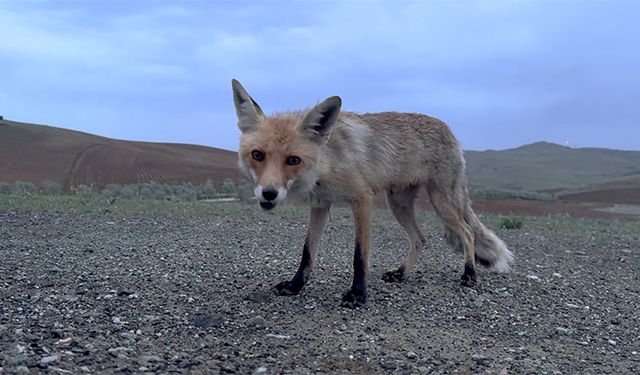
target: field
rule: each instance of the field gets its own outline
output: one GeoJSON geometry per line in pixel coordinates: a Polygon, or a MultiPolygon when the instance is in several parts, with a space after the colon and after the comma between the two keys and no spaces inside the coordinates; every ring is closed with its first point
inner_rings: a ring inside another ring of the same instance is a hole
{"type": "Polygon", "coordinates": [[[397,265],[407,251],[404,234],[385,209],[375,212],[369,300],[365,307],[354,310],[339,308],[340,294],[350,284],[353,230],[350,211],[336,207],[323,239],[312,281],[298,297],[275,297],[268,290],[275,283],[290,277],[297,266],[306,226],[306,210],[290,205],[265,214],[250,204],[201,202],[121,201],[112,206],[103,200],[66,196],[0,196],[0,373],[128,373],[132,372],[257,373],[515,373],[637,373],[640,369],[640,282],[637,271],[640,260],[640,222],[628,220],[575,219],[563,217],[523,217],[524,227],[519,230],[499,229],[499,216],[482,215],[483,220],[503,238],[518,258],[515,272],[501,275],[481,270],[479,285],[471,290],[458,284],[463,260],[443,243],[441,226],[429,211],[420,211],[422,226],[430,241],[413,274],[404,284],[386,284],[380,278],[383,272],[397,265]]]}

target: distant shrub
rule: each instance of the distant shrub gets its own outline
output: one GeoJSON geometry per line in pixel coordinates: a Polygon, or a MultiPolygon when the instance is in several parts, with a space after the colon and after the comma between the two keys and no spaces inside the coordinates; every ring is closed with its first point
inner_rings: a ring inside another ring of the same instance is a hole
{"type": "Polygon", "coordinates": [[[120,185],[114,184],[108,184],[100,191],[101,195],[102,195],[108,198],[113,198],[120,197],[119,193],[120,185]]]}
{"type": "Polygon", "coordinates": [[[71,192],[75,195],[84,198],[91,198],[95,197],[99,195],[99,192],[94,189],[90,186],[82,185],[78,185],[80,186],[72,187],[71,192]]]}
{"type": "Polygon", "coordinates": [[[197,200],[197,191],[195,187],[190,183],[184,183],[180,185],[175,185],[173,188],[173,196],[174,200],[184,202],[193,201],[197,200]]]}
{"type": "Polygon", "coordinates": [[[471,195],[477,199],[515,199],[539,201],[552,202],[558,200],[555,195],[548,193],[543,193],[531,191],[510,189],[473,189],[471,195]]]}
{"type": "Polygon", "coordinates": [[[235,184],[232,180],[227,178],[228,179],[225,179],[221,185],[220,189],[220,193],[224,195],[231,196],[237,196],[237,190],[235,184]]]}
{"type": "Polygon", "coordinates": [[[215,197],[216,197],[217,193],[216,189],[213,183],[209,178],[204,184],[198,186],[197,189],[198,199],[202,200],[203,199],[211,199],[215,197]]]}
{"type": "Polygon", "coordinates": [[[0,181],[0,194],[3,195],[11,194],[13,189],[11,183],[0,181]]]}
{"type": "Polygon", "coordinates": [[[136,185],[131,184],[131,185],[120,185],[117,191],[117,196],[126,199],[133,199],[138,197],[138,186],[136,185]]]}
{"type": "Polygon", "coordinates": [[[521,229],[523,225],[523,222],[521,218],[515,217],[502,217],[500,221],[500,227],[504,229],[521,229]]]}
{"type": "Polygon", "coordinates": [[[155,182],[150,182],[137,185],[138,189],[137,197],[141,199],[163,200],[170,195],[170,188],[166,185],[155,182]]]}
{"type": "Polygon", "coordinates": [[[31,182],[20,181],[16,181],[14,185],[14,193],[17,194],[24,195],[28,195],[33,194],[37,192],[37,188],[35,184],[31,182]]]}
{"type": "Polygon", "coordinates": [[[52,181],[44,181],[41,186],[41,193],[45,195],[59,195],[63,193],[63,189],[61,185],[59,183],[52,181]]]}
{"type": "Polygon", "coordinates": [[[241,202],[249,203],[255,201],[254,188],[253,184],[250,181],[244,180],[238,184],[237,190],[237,194],[238,198],[241,202]]]}

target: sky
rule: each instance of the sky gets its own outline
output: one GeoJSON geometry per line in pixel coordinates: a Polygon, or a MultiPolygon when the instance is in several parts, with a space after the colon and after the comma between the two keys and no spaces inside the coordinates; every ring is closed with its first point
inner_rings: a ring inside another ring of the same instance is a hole
{"type": "Polygon", "coordinates": [[[238,79],[266,113],[306,108],[334,94],[342,97],[344,110],[359,112],[400,111],[426,113],[448,123],[465,149],[482,150],[511,148],[541,140],[577,147],[604,147],[640,151],[640,1],[180,1],[0,1],[0,115],[9,120],[46,124],[121,139],[199,144],[237,150],[239,135],[231,94],[231,78],[238,79]]]}

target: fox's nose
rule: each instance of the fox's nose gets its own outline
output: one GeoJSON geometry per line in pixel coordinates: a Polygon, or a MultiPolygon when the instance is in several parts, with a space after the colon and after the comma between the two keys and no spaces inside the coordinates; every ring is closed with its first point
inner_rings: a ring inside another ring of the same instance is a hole
{"type": "Polygon", "coordinates": [[[275,188],[271,187],[268,187],[262,190],[262,195],[267,201],[271,201],[277,198],[278,192],[275,188]]]}

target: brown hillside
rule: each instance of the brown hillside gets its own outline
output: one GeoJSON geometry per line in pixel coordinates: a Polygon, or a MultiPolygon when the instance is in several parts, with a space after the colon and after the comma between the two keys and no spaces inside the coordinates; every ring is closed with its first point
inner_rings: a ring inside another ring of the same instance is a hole
{"type": "Polygon", "coordinates": [[[240,175],[237,165],[237,156],[235,152],[210,147],[182,144],[139,142],[117,140],[69,130],[53,127],[0,120],[0,181],[31,181],[39,184],[47,180],[61,183],[68,189],[75,186],[84,185],[100,188],[110,183],[125,184],[155,181],[168,183],[181,182],[202,183],[209,179],[218,184],[227,177],[238,181],[240,175]]]}

